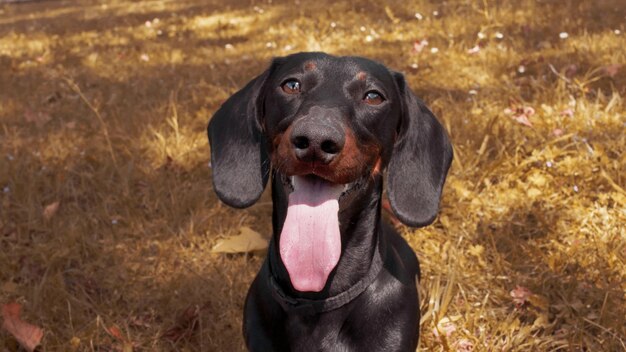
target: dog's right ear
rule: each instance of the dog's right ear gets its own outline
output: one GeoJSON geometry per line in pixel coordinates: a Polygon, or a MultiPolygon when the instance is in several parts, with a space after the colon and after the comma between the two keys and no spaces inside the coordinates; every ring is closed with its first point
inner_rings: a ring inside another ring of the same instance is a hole
{"type": "Polygon", "coordinates": [[[265,138],[261,132],[263,88],[267,79],[278,65],[278,61],[274,60],[268,69],[250,82],[227,100],[223,104],[210,120],[208,127],[208,134],[211,150],[211,159],[213,187],[218,196],[224,203],[237,208],[245,208],[255,203],[260,197],[267,183],[270,171],[270,164],[265,138]]]}

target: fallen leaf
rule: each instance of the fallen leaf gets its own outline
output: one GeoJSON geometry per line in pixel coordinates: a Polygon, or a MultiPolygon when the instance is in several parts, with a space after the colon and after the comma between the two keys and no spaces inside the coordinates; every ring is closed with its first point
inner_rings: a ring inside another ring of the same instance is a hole
{"type": "Polygon", "coordinates": [[[513,302],[517,308],[519,308],[523,306],[529,299],[531,297],[532,293],[528,288],[521,286],[516,286],[516,288],[511,291],[510,292],[510,296],[513,298],[513,302]]]}
{"type": "Polygon", "coordinates": [[[133,350],[133,346],[132,342],[123,335],[121,331],[117,326],[113,325],[106,329],[105,329],[109,334],[110,335],[122,343],[122,352],[132,352],[133,350]]]}
{"type": "Polygon", "coordinates": [[[475,54],[479,53],[481,49],[479,45],[475,45],[475,46],[467,50],[467,53],[470,54],[475,54]]]}
{"type": "Polygon", "coordinates": [[[45,220],[49,220],[56,214],[58,210],[60,205],[60,201],[56,201],[46,206],[43,211],[43,216],[45,220]]]}
{"type": "Polygon", "coordinates": [[[109,334],[110,335],[118,340],[123,342],[126,341],[126,340],[122,334],[121,330],[116,326],[114,325],[112,326],[111,326],[107,329],[106,330],[109,334]]]}
{"type": "Polygon", "coordinates": [[[515,106],[517,107],[503,109],[505,114],[511,116],[511,118],[519,123],[532,128],[532,123],[530,122],[529,117],[535,115],[535,109],[529,106],[515,106]]]}
{"type": "Polygon", "coordinates": [[[425,47],[429,45],[428,40],[424,39],[420,40],[413,43],[413,50],[415,53],[419,53],[424,50],[425,47]]]}
{"type": "Polygon", "coordinates": [[[523,125],[530,127],[532,127],[532,124],[526,115],[522,114],[523,115],[516,115],[512,117],[514,120],[523,125]]]}
{"type": "Polygon", "coordinates": [[[265,250],[268,246],[268,241],[257,232],[248,227],[242,226],[239,235],[229,237],[218,241],[211,251],[215,253],[246,253],[254,251],[260,251],[265,250]]]}
{"type": "Polygon", "coordinates": [[[44,333],[42,329],[34,325],[25,322],[20,318],[22,306],[18,303],[11,303],[2,305],[2,310],[3,322],[2,327],[13,336],[22,347],[28,351],[32,352],[39,345],[44,333]]]}

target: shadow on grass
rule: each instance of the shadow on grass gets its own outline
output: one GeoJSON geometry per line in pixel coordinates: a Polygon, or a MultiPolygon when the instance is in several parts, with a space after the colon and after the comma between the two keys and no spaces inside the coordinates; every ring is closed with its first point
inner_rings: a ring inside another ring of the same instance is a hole
{"type": "MultiPolygon", "coordinates": [[[[595,347],[600,348],[621,348],[621,339],[625,338],[624,331],[603,328],[606,326],[619,326],[626,313],[626,308],[619,276],[614,269],[610,271],[611,263],[603,262],[590,246],[589,256],[598,256],[581,265],[580,259],[553,258],[554,253],[546,252],[546,242],[549,236],[559,232],[557,225],[568,212],[566,204],[557,209],[545,202],[537,201],[526,207],[513,208],[498,217],[486,218],[478,224],[476,241],[486,248],[490,248],[492,265],[503,268],[497,272],[508,272],[508,281],[527,288],[547,300],[533,308],[548,318],[544,329],[556,339],[576,335],[581,332],[587,337],[585,341],[570,341],[571,346],[582,345],[593,345],[593,339],[600,335],[605,335],[612,344],[595,347]],[[558,266],[554,263],[565,263],[558,266]],[[590,270],[595,271],[591,276],[590,270]]],[[[538,315],[526,312],[522,307],[520,317],[523,323],[532,325],[538,315]]],[[[585,245],[581,243],[563,243],[563,246],[585,245]]],[[[554,238],[548,241],[558,241],[564,239],[554,238]]]]}
{"type": "MultiPolygon", "coordinates": [[[[83,57],[53,46],[51,63],[63,66],[62,76],[51,79],[46,66],[12,71],[12,59],[0,62],[6,73],[0,75],[14,89],[1,94],[17,102],[15,111],[2,111],[3,138],[12,138],[11,129],[25,128],[30,134],[14,144],[16,166],[9,169],[6,159],[0,162],[0,186],[9,185],[12,191],[6,225],[2,223],[3,246],[17,244],[26,250],[11,254],[2,266],[8,270],[2,278],[25,286],[34,307],[40,312],[46,326],[60,327],[49,336],[50,348],[64,346],[75,336],[89,336],[104,348],[114,341],[99,325],[117,324],[134,339],[155,344],[140,346],[148,350],[165,343],[159,337],[174,321],[175,316],[189,306],[201,306],[199,334],[190,337],[192,345],[202,350],[233,350],[242,348],[240,328],[243,298],[261,260],[257,257],[216,255],[208,253],[216,234],[230,234],[242,224],[254,224],[268,235],[271,221],[269,205],[261,205],[239,212],[220,205],[211,190],[210,172],[205,165],[209,154],[206,144],[189,148],[190,158],[183,163],[163,156],[146,160],[151,147],[147,141],[148,129],[166,127],[174,91],[181,124],[203,137],[209,116],[228,95],[267,66],[268,61],[257,56],[245,60],[237,53],[208,57],[206,64],[159,64],[137,68],[127,76],[115,79],[83,64],[83,57]],[[104,145],[102,125],[77,94],[62,81],[63,76],[76,81],[89,101],[96,104],[107,126],[117,160],[113,161],[104,145]],[[52,137],[75,145],[64,157],[40,158],[32,154],[50,147],[52,137]],[[22,120],[24,108],[47,111],[53,118],[38,130],[22,120]],[[41,207],[55,200],[62,201],[58,216],[51,222],[40,220],[41,207]],[[72,329],[65,329],[69,315],[72,329]],[[76,133],[83,139],[71,140],[76,133]]],[[[580,300],[585,313],[605,308],[602,322],[623,320],[624,306],[613,281],[602,287],[593,282],[579,282],[571,275],[585,269],[570,265],[554,271],[538,243],[554,230],[562,210],[550,209],[540,202],[529,208],[516,208],[501,216],[488,218],[478,227],[485,249],[493,245],[503,265],[512,268],[514,282],[522,282],[538,292],[568,292],[572,297],[548,296],[553,302],[580,300]]],[[[220,13],[222,5],[185,2],[175,11],[150,11],[102,18],[97,2],[87,8],[75,7],[35,20],[25,18],[0,24],[0,33],[14,32],[28,35],[34,25],[46,35],[67,35],[84,31],[95,32],[140,26],[147,20],[220,13]],[[86,9],[95,13],[85,18],[86,9]]],[[[262,32],[267,21],[284,21],[292,12],[276,12],[275,16],[256,24],[248,35],[205,39],[188,33],[178,38],[163,39],[168,48],[184,50],[191,45],[223,48],[226,43],[246,45],[262,32]]],[[[415,90],[428,101],[444,98],[447,103],[467,104],[468,93],[427,83],[415,90]]],[[[572,11],[585,24],[597,20],[602,12],[609,12],[600,25],[589,27],[590,32],[606,30],[606,23],[617,25],[621,15],[603,2],[591,12],[572,11]]],[[[528,32],[521,36],[522,46],[531,51],[552,28],[536,26],[527,30],[517,25],[504,28],[505,33],[528,32]]],[[[552,61],[559,70],[571,60],[556,54],[532,65],[523,77],[547,75],[546,86],[556,81],[544,64],[552,61]]],[[[399,64],[398,45],[405,42],[391,40],[381,44],[373,54],[380,61],[399,64]]],[[[581,72],[603,63],[575,56],[581,72]]],[[[63,10],[65,2],[24,5],[23,14],[42,5],[63,10]]],[[[110,45],[94,42],[93,51],[109,51],[110,45]]],[[[515,67],[495,68],[496,76],[514,71],[515,67]]],[[[228,5],[238,9],[250,8],[249,1],[228,5]]],[[[579,321],[591,334],[600,330],[579,321]]],[[[550,311],[555,321],[565,311],[550,311]]],[[[380,14],[370,13],[368,21],[374,23],[380,14]]],[[[141,46],[141,39],[129,43],[128,47],[141,46]]],[[[458,37],[471,42],[474,33],[458,37]]],[[[484,91],[497,90],[497,86],[480,88],[484,91]]],[[[269,202],[266,195],[260,203],[269,202]]]]}

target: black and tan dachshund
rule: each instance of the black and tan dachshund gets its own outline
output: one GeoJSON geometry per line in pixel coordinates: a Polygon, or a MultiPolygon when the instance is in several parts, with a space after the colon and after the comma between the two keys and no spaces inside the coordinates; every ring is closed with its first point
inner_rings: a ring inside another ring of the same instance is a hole
{"type": "Polygon", "coordinates": [[[237,208],[248,207],[258,200],[271,176],[273,207],[273,234],[267,256],[246,298],[243,328],[247,347],[254,351],[414,351],[418,343],[420,314],[416,281],[419,277],[419,264],[415,254],[402,237],[381,220],[383,177],[386,169],[386,188],[393,213],[406,225],[418,227],[432,223],[438,211],[440,196],[452,158],[452,149],[446,132],[426,105],[412,93],[403,76],[374,61],[358,57],[337,57],[321,53],[300,53],[273,60],[269,68],[228,99],[214,115],[208,127],[211,150],[214,190],[223,202],[237,208]]]}

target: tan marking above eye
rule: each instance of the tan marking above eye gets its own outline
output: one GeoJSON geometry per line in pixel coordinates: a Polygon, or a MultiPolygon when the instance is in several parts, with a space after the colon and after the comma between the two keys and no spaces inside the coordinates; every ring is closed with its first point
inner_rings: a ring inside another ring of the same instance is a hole
{"type": "Polygon", "coordinates": [[[316,63],[312,61],[309,61],[305,63],[304,67],[306,71],[310,71],[315,69],[316,67],[316,63]]]}
{"type": "Polygon", "coordinates": [[[361,81],[365,81],[367,77],[367,74],[363,71],[361,71],[357,73],[356,78],[361,81]]]}

